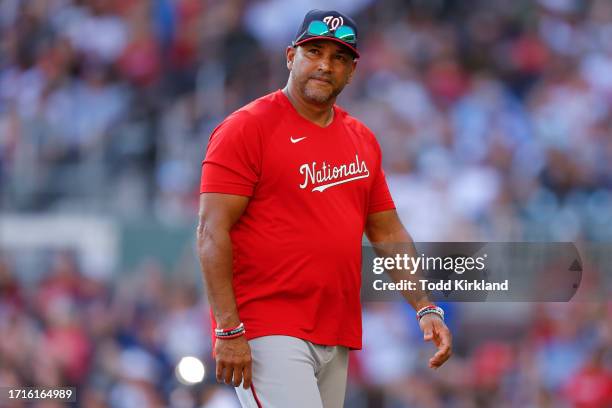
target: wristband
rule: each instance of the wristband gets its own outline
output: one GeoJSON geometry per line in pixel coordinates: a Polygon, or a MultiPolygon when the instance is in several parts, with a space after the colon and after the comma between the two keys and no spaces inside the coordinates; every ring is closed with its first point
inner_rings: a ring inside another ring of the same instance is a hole
{"type": "Polygon", "coordinates": [[[243,335],[247,332],[246,331],[242,322],[238,326],[230,329],[222,329],[216,328],[215,331],[215,337],[219,339],[230,339],[238,337],[243,335]]]}
{"type": "Polygon", "coordinates": [[[428,314],[434,314],[438,315],[444,322],[444,313],[443,309],[437,306],[433,305],[428,305],[418,310],[416,314],[416,317],[418,321],[424,316],[428,314]]]}
{"type": "Polygon", "coordinates": [[[219,339],[225,340],[232,339],[242,336],[247,332],[245,331],[244,330],[240,332],[232,335],[216,335],[216,338],[219,339]]]}

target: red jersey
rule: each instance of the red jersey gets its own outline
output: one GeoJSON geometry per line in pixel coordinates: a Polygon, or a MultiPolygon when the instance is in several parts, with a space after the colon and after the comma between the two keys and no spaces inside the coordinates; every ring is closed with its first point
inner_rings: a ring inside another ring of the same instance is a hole
{"type": "Polygon", "coordinates": [[[270,335],[289,335],[323,345],[340,345],[356,349],[361,348],[361,307],[360,302],[362,238],[368,214],[395,208],[387,186],[381,164],[381,150],[372,132],[363,124],[335,105],[333,122],[324,129],[300,116],[285,95],[279,90],[256,100],[228,116],[212,133],[202,167],[201,192],[236,194],[251,197],[247,207],[230,232],[233,249],[233,283],[240,320],[245,324],[247,339],[270,335]]]}

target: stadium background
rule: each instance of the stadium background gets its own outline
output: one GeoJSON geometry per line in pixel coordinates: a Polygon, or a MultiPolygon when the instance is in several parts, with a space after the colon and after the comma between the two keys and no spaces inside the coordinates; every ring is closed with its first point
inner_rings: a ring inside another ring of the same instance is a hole
{"type": "MultiPolygon", "coordinates": [[[[0,307],[0,386],[78,385],[79,407],[235,407],[233,391],[206,375],[203,383],[186,387],[173,371],[181,356],[200,356],[211,373],[209,323],[194,247],[200,164],[210,131],[228,113],[255,98],[285,85],[284,50],[305,12],[311,8],[337,8],[355,17],[359,24],[362,55],[354,82],[344,91],[338,103],[373,129],[382,145],[390,186],[404,222],[417,241],[568,241],[603,244],[612,240],[612,2],[605,0],[460,0],[383,1],[361,0],[294,1],[130,0],[1,0],[0,5],[0,307]]],[[[352,355],[346,407],[612,407],[612,309],[608,279],[586,282],[603,290],[604,297],[569,303],[446,304],[455,340],[455,356],[435,373],[425,367],[432,347],[423,344],[411,311],[400,302],[364,305],[364,350],[352,355]],[[392,335],[379,336],[379,327],[393,327],[392,335]]],[[[40,403],[38,407],[56,407],[62,404],[40,403]]]]}

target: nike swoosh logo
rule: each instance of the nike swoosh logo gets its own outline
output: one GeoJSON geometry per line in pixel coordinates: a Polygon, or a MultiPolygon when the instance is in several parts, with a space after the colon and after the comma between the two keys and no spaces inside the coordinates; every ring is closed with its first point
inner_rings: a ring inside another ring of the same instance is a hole
{"type": "Polygon", "coordinates": [[[294,143],[294,144],[299,142],[307,138],[305,137],[298,138],[294,139],[293,137],[290,137],[291,142],[294,143]]]}

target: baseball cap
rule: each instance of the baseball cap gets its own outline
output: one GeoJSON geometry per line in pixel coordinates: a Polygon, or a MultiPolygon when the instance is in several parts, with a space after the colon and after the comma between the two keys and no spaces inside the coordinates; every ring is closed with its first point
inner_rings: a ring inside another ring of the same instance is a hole
{"type": "Polygon", "coordinates": [[[331,40],[340,43],[349,49],[356,58],[360,56],[357,50],[357,27],[355,22],[348,16],[337,11],[329,10],[316,10],[311,10],[306,14],[300,27],[292,44],[294,47],[309,41],[319,39],[331,40]]]}

